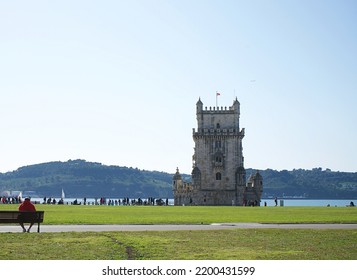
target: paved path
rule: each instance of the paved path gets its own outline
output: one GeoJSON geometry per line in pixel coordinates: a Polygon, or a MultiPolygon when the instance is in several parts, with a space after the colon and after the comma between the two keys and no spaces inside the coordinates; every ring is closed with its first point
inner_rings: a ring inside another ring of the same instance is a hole
{"type": "MultiPolygon", "coordinates": [[[[243,228],[266,229],[270,228],[285,229],[357,229],[357,224],[271,224],[249,223],[215,223],[217,224],[203,225],[128,225],[40,225],[41,232],[80,232],[93,231],[97,232],[104,231],[164,231],[187,230],[215,230],[228,229],[243,228]]],[[[20,226],[12,225],[9,226],[5,225],[0,225],[0,233],[9,232],[22,232],[20,226]]],[[[37,225],[35,224],[32,229],[32,232],[37,232],[37,225]]]]}

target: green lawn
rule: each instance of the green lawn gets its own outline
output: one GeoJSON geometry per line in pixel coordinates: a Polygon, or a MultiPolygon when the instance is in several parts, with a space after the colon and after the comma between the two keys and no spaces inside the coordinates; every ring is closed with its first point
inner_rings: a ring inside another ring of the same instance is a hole
{"type": "Polygon", "coordinates": [[[233,229],[231,230],[197,231],[173,231],[115,232],[94,232],[44,233],[38,234],[6,233],[0,234],[0,243],[2,244],[0,252],[0,259],[4,260],[8,259],[59,260],[71,259],[76,260],[123,260],[127,259],[138,260],[208,260],[319,260],[357,260],[357,232],[353,230],[300,230],[278,229],[233,229]]]}
{"type": "MultiPolygon", "coordinates": [[[[140,259],[147,260],[194,259],[198,260],[215,259],[226,260],[231,259],[296,260],[300,259],[307,260],[357,260],[357,230],[311,230],[289,229],[229,229],[227,230],[193,231],[93,232],[43,233],[24,234],[20,233],[0,233],[0,259],[42,259],[46,260],[51,259],[105,260],[110,259],[140,259]]],[[[357,223],[357,208],[347,207],[194,207],[110,206],[37,205],[37,209],[45,211],[45,224],[204,224],[226,222],[295,223],[357,223]]],[[[17,210],[17,205],[0,205],[0,210],[17,210]]]]}
{"type": "MultiPolygon", "coordinates": [[[[37,210],[45,210],[45,217],[44,224],[205,224],[227,222],[249,222],[272,223],[357,223],[357,207],[225,207],[219,206],[215,207],[211,206],[206,207],[202,206],[197,207],[193,206],[178,207],[170,206],[105,206],[43,205],[37,205],[37,210]]],[[[16,210],[18,205],[0,205],[0,210],[16,210]]]]}

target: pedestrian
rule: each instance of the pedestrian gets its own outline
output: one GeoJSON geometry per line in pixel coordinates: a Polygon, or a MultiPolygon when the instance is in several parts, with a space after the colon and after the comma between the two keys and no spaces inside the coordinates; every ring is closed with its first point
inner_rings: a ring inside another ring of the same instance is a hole
{"type": "MultiPolygon", "coordinates": [[[[31,202],[30,197],[26,197],[25,199],[20,205],[18,209],[21,212],[36,212],[36,208],[35,207],[31,202]]],[[[23,230],[23,232],[30,232],[30,230],[34,223],[34,220],[30,222],[30,225],[28,229],[25,228],[23,220],[22,221],[21,216],[22,216],[26,215],[24,213],[20,213],[19,216],[19,223],[23,230]]]]}
{"type": "Polygon", "coordinates": [[[275,196],[274,203],[275,201],[275,206],[279,205],[278,204],[277,196],[276,198],[275,196]]]}

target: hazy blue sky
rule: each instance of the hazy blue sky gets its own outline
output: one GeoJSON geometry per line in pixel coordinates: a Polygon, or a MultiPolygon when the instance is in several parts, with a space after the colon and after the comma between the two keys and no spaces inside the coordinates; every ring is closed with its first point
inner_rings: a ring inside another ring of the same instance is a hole
{"type": "Polygon", "coordinates": [[[241,126],[247,130],[243,142],[245,166],[258,169],[329,168],[342,171],[357,171],[357,2],[343,0],[249,1],[199,0],[181,1],[73,1],[0,1],[0,172],[14,170],[21,166],[50,161],[81,159],[108,164],[171,172],[178,166],[182,172],[190,173],[193,150],[192,128],[196,128],[195,104],[200,96],[204,106],[215,106],[215,92],[220,91],[219,106],[231,106],[236,95],[241,104],[241,126]]]}

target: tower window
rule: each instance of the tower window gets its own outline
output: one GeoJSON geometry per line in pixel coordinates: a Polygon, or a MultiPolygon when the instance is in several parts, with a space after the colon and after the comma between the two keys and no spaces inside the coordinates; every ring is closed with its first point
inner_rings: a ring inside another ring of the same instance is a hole
{"type": "Polygon", "coordinates": [[[216,174],[216,180],[221,180],[221,173],[219,172],[217,173],[216,174]]]}
{"type": "Polygon", "coordinates": [[[215,148],[221,148],[221,141],[217,140],[216,142],[215,140],[215,148]]]}
{"type": "Polygon", "coordinates": [[[218,129],[220,129],[220,124],[218,122],[216,125],[217,130],[218,129]]]}

